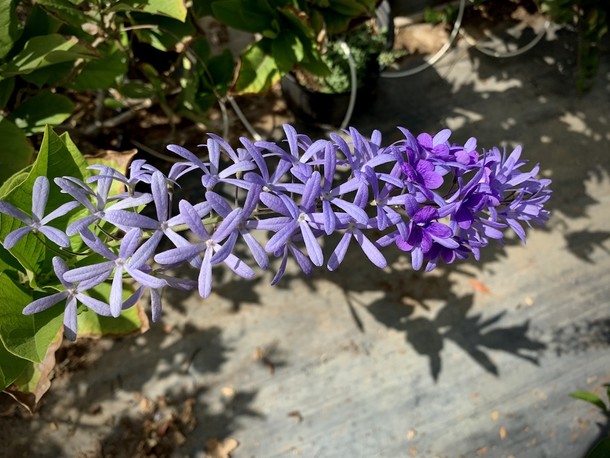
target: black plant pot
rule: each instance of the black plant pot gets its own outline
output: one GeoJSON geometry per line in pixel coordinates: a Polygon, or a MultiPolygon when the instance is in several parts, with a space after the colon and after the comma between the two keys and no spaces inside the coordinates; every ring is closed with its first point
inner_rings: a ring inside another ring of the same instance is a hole
{"type": "MultiPolygon", "coordinates": [[[[297,117],[305,122],[316,124],[325,124],[339,127],[344,120],[348,110],[351,92],[339,93],[335,94],[316,92],[300,84],[294,74],[287,74],[281,81],[282,92],[288,106],[297,117]]],[[[377,93],[377,87],[381,72],[378,60],[379,55],[370,55],[363,70],[363,76],[361,80],[361,84],[356,93],[356,99],[353,114],[357,114],[365,112],[375,100],[377,93]]],[[[394,41],[393,18],[389,0],[384,0],[379,3],[376,14],[377,27],[388,30],[386,49],[391,49],[394,41]]]]}
{"type": "MultiPolygon", "coordinates": [[[[313,91],[299,83],[293,74],[288,74],[281,81],[281,87],[284,98],[291,111],[301,120],[315,124],[326,124],[336,126],[340,126],[346,115],[349,105],[351,93],[347,92],[334,94],[317,92],[313,91]]],[[[377,87],[380,71],[376,56],[371,56],[370,63],[368,61],[363,83],[356,93],[356,99],[353,114],[363,113],[374,101],[377,93],[377,87]]]]}

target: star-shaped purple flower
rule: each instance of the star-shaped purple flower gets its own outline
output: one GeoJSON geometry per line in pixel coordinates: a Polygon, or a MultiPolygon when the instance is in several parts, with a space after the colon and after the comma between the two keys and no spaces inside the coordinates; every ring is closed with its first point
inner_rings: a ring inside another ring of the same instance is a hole
{"type": "Polygon", "coordinates": [[[66,280],[64,276],[68,269],[68,267],[64,260],[59,257],[54,257],[52,261],[55,274],[65,289],[65,290],[36,300],[25,307],[22,313],[25,315],[29,315],[41,312],[66,299],[64,318],[64,336],[70,340],[75,340],[77,333],[77,302],[79,301],[101,316],[111,316],[110,308],[107,304],[82,293],[98,284],[97,278],[93,278],[87,281],[75,283],[66,280]]]}
{"type": "Polygon", "coordinates": [[[44,176],[39,176],[35,181],[32,193],[32,207],[31,216],[29,216],[19,209],[12,205],[4,201],[0,201],[0,212],[17,219],[27,225],[7,234],[3,243],[6,249],[10,249],[20,240],[30,232],[43,234],[50,240],[59,246],[66,247],[70,245],[69,239],[63,231],[46,225],[55,219],[64,215],[79,205],[78,202],[69,202],[62,205],[44,217],[44,215],[49,195],[49,180],[44,176]]]}
{"type": "Polygon", "coordinates": [[[141,233],[140,229],[134,228],[126,234],[121,242],[118,255],[114,253],[94,234],[87,229],[80,233],[83,240],[92,250],[108,260],[98,263],[76,268],[68,271],[64,275],[65,280],[73,282],[85,281],[98,284],[104,281],[114,272],[110,297],[110,309],[112,317],[118,317],[123,307],[122,295],[123,291],[123,271],[127,272],[131,277],[141,284],[153,288],[160,288],[166,285],[165,281],[144,271],[148,270],[145,263],[153,256],[149,246],[138,249],[141,233]]]}

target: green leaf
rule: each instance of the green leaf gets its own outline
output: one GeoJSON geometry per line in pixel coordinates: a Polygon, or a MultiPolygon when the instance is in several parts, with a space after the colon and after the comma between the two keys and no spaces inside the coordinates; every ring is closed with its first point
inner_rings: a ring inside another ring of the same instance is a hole
{"type": "Polygon", "coordinates": [[[22,268],[19,263],[10,253],[10,252],[0,245],[0,272],[4,272],[7,271],[7,275],[18,276],[19,272],[22,272],[22,268]]]}
{"type": "Polygon", "coordinates": [[[79,58],[88,59],[95,56],[95,52],[84,46],[79,43],[77,37],[72,37],[66,38],[58,34],[50,34],[43,36],[37,36],[30,39],[25,45],[24,49],[15,56],[11,61],[6,63],[0,67],[0,78],[6,78],[17,75],[28,74],[34,71],[47,66],[69,61],[74,61],[79,58]]]}
{"type": "Polygon", "coordinates": [[[235,86],[235,91],[242,94],[249,93],[260,93],[269,90],[273,84],[277,82],[281,78],[282,74],[278,67],[275,59],[267,52],[268,44],[268,39],[262,39],[248,47],[241,55],[241,65],[238,77],[235,86]]]}
{"type": "Polygon", "coordinates": [[[0,339],[5,347],[10,353],[33,362],[41,362],[47,353],[47,349],[56,336],[62,324],[63,309],[61,302],[47,310],[30,316],[22,315],[23,308],[32,302],[33,298],[17,286],[6,273],[2,272],[0,276],[0,339]]]}
{"type": "Polygon", "coordinates": [[[31,166],[26,168],[21,171],[10,176],[0,187],[0,199],[2,199],[14,189],[21,185],[22,183],[26,181],[30,171],[31,166]]]}
{"type": "Polygon", "coordinates": [[[8,351],[0,341],[0,392],[13,383],[24,370],[29,361],[18,357],[8,351]]]}
{"type": "Polygon", "coordinates": [[[60,124],[68,118],[69,118],[74,110],[74,105],[70,98],[63,95],[49,92],[43,92],[27,99],[12,112],[10,116],[13,122],[28,135],[43,132],[47,124],[53,126],[60,124]]]}
{"type": "Polygon", "coordinates": [[[224,24],[237,29],[252,33],[260,33],[269,38],[273,38],[279,30],[277,26],[277,15],[274,9],[264,0],[223,0],[212,3],[211,7],[214,17],[224,24]]]}
{"type": "Polygon", "coordinates": [[[63,22],[80,28],[82,24],[92,21],[89,17],[77,8],[73,3],[68,0],[36,0],[36,3],[41,6],[59,20],[63,22]]]}
{"type": "Polygon", "coordinates": [[[180,21],[185,22],[187,14],[187,9],[183,0],[146,0],[142,9],[142,11],[149,13],[163,15],[180,21]]]}
{"type": "Polygon", "coordinates": [[[5,108],[13,92],[15,84],[15,78],[11,78],[0,81],[0,109],[5,108]]]}
{"type": "Polygon", "coordinates": [[[128,98],[137,99],[145,99],[150,97],[155,94],[155,89],[149,85],[142,82],[135,81],[124,84],[119,87],[119,91],[121,95],[128,98]]]}
{"type": "Polygon", "coordinates": [[[0,58],[4,58],[10,51],[21,34],[21,30],[19,26],[19,22],[16,13],[16,2],[13,0],[0,0],[0,58]]]}
{"type": "Polygon", "coordinates": [[[588,453],[585,458],[608,458],[610,455],[610,437],[607,437],[598,442],[588,453]]]}
{"type": "Polygon", "coordinates": [[[81,71],[72,83],[66,86],[77,91],[84,91],[102,89],[107,89],[115,86],[117,79],[122,76],[127,72],[128,64],[128,58],[126,53],[119,49],[113,49],[105,52],[104,47],[97,48],[103,53],[102,58],[86,62],[82,67],[81,71]]]}
{"type": "MultiPolygon", "coordinates": [[[[78,314],[78,332],[79,336],[95,337],[108,336],[118,336],[144,332],[149,329],[149,324],[148,319],[139,302],[134,306],[121,312],[120,316],[116,318],[110,317],[103,317],[88,309],[78,314]]],[[[105,282],[98,285],[94,288],[88,291],[91,296],[106,303],[109,301],[111,287],[110,283],[105,282]]],[[[122,301],[126,301],[133,292],[132,288],[126,287],[123,291],[122,301]]]]}
{"type": "Polygon", "coordinates": [[[141,42],[148,43],[155,48],[164,51],[174,50],[176,44],[196,34],[196,30],[191,21],[181,22],[172,18],[147,14],[133,13],[131,17],[134,25],[155,25],[155,28],[151,28],[137,29],[135,32],[138,38],[141,42]]]}
{"type": "Polygon", "coordinates": [[[284,75],[293,69],[296,63],[302,60],[304,56],[304,50],[301,41],[294,35],[290,33],[281,33],[277,38],[272,41],[272,56],[276,59],[278,68],[284,75]]]}
{"type": "MultiPolygon", "coordinates": [[[[103,317],[90,310],[84,311],[78,315],[78,333],[80,337],[122,336],[137,333],[145,332],[148,328],[148,320],[145,314],[139,306],[134,306],[122,312],[120,316],[116,318],[110,317],[103,317]]],[[[105,300],[109,300],[107,295],[105,300]]]]}
{"type": "Polygon", "coordinates": [[[578,392],[569,393],[572,398],[583,400],[592,404],[600,408],[603,412],[607,412],[607,407],[601,398],[594,394],[589,392],[580,391],[578,392]]]}
{"type": "Polygon", "coordinates": [[[15,173],[19,171],[28,165],[33,155],[34,151],[33,147],[27,139],[23,131],[8,119],[0,117],[0,137],[2,141],[0,152],[0,183],[2,183],[15,173]]]}
{"type": "Polygon", "coordinates": [[[55,86],[70,75],[74,67],[74,62],[64,62],[58,64],[50,65],[39,69],[28,74],[20,75],[20,78],[32,84],[36,85],[39,89],[48,86],[52,87],[55,86]]]}
{"type": "Polygon", "coordinates": [[[209,59],[206,65],[206,69],[200,75],[208,89],[214,89],[221,95],[225,95],[234,77],[235,62],[233,56],[229,50],[224,50],[224,52],[209,59]]]}

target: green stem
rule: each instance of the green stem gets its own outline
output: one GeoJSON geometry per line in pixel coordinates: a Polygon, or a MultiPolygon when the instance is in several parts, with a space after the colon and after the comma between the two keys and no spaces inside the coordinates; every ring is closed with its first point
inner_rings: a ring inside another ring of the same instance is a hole
{"type": "Polygon", "coordinates": [[[47,248],[59,255],[64,256],[68,255],[71,256],[86,256],[91,253],[81,253],[72,251],[62,247],[57,248],[47,243],[47,241],[43,238],[42,238],[38,232],[33,232],[36,238],[47,248]]]}

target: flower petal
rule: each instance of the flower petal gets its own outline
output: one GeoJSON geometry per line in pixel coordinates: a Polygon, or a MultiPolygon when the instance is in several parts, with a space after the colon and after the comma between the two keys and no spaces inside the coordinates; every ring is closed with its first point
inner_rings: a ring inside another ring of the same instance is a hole
{"type": "Polygon", "coordinates": [[[10,216],[19,220],[27,224],[31,224],[32,219],[22,211],[14,206],[4,201],[0,201],[0,213],[10,216]]]}
{"type": "Polygon", "coordinates": [[[34,183],[32,194],[32,218],[39,221],[43,218],[49,194],[49,181],[47,177],[43,175],[37,177],[34,183]]]}
{"type": "Polygon", "coordinates": [[[108,277],[112,271],[114,266],[114,261],[108,261],[97,264],[89,265],[72,269],[64,273],[64,280],[72,283],[76,283],[105,275],[108,277]]]}
{"type": "Polygon", "coordinates": [[[121,266],[117,266],[115,270],[111,288],[109,302],[111,315],[116,318],[121,315],[122,307],[122,303],[123,283],[122,272],[123,270],[121,266]]]}
{"type": "Polygon", "coordinates": [[[80,302],[92,310],[97,314],[101,316],[109,317],[113,315],[111,315],[110,306],[106,303],[99,300],[91,297],[82,293],[77,293],[76,297],[80,302]]]}
{"type": "Polygon", "coordinates": [[[155,261],[160,264],[176,264],[184,262],[192,259],[200,254],[202,250],[202,246],[200,244],[196,244],[192,245],[190,244],[179,247],[167,250],[158,254],[153,257],[155,261]]]}
{"type": "Polygon", "coordinates": [[[331,271],[336,270],[342,262],[348,249],[350,242],[352,238],[352,232],[346,231],[337,245],[335,249],[331,255],[327,264],[327,268],[331,271]]]}
{"type": "Polygon", "coordinates": [[[77,322],[77,302],[75,297],[70,297],[67,302],[64,313],[64,318],[63,322],[64,326],[64,335],[67,339],[72,341],[76,340],[78,323],[77,322]]]}
{"type": "Polygon", "coordinates": [[[25,315],[29,315],[41,312],[49,308],[63,300],[67,298],[69,294],[66,290],[61,292],[57,293],[37,299],[32,302],[25,307],[22,312],[25,315]]]}
{"type": "Polygon", "coordinates": [[[3,243],[5,249],[9,250],[15,246],[20,240],[33,230],[31,226],[26,226],[17,229],[7,234],[3,243]]]}
{"type": "Polygon", "coordinates": [[[70,247],[70,241],[66,234],[62,231],[53,227],[47,226],[42,226],[38,229],[40,233],[45,234],[46,238],[50,240],[57,245],[63,247],[70,247]]]}
{"type": "Polygon", "coordinates": [[[76,201],[71,201],[62,205],[41,219],[41,224],[46,224],[53,220],[66,214],[80,205],[80,203],[76,201]]]}
{"type": "Polygon", "coordinates": [[[204,255],[198,278],[198,292],[202,298],[207,298],[211,294],[212,282],[212,268],[211,259],[213,251],[212,249],[207,249],[204,255]]]}
{"type": "Polygon", "coordinates": [[[324,262],[323,257],[322,250],[318,241],[307,222],[303,222],[299,224],[307,250],[309,256],[314,265],[318,266],[322,266],[323,262],[324,262]]]}

